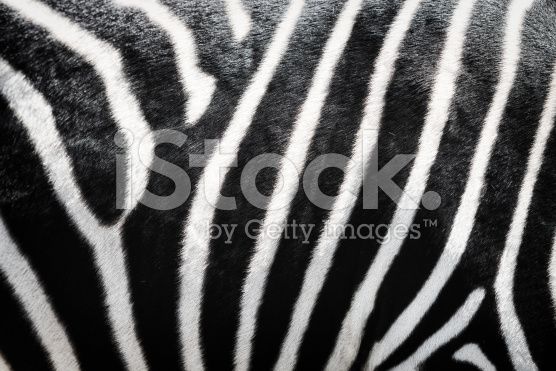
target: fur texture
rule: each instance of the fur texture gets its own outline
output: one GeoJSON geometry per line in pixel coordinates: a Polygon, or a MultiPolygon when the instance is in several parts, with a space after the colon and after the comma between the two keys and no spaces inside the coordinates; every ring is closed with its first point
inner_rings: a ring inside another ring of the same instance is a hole
{"type": "Polygon", "coordinates": [[[92,0],[0,0],[0,304],[0,367],[16,370],[71,369],[191,370],[254,369],[468,369],[555,369],[556,298],[556,135],[554,129],[556,41],[556,4],[551,0],[221,0],[92,0]],[[138,164],[162,159],[186,169],[193,192],[183,205],[163,212],[134,201],[128,211],[116,208],[118,155],[129,159],[126,183],[137,201],[146,191],[169,196],[176,188],[170,178],[138,164]],[[404,193],[394,200],[380,190],[377,209],[365,209],[361,181],[372,179],[371,164],[382,168],[398,154],[415,154],[417,158],[393,177],[404,193]],[[272,210],[257,208],[241,193],[242,171],[254,157],[270,152],[289,158],[261,171],[253,181],[272,210]],[[384,225],[387,231],[401,224],[415,229],[396,240],[326,237],[324,231],[330,223],[360,227],[384,225]],[[327,169],[303,186],[300,176],[308,163],[329,152],[352,158],[350,165],[327,169]],[[188,137],[182,147],[167,143],[156,146],[149,135],[161,129],[177,130],[188,137]],[[314,205],[307,194],[317,187],[330,197],[327,209],[314,205]],[[210,223],[235,227],[214,240],[204,233],[210,223]],[[279,240],[257,232],[253,227],[278,224],[279,240]],[[427,208],[424,201],[431,191],[440,195],[440,207],[427,208]],[[124,146],[113,138],[122,129],[136,139],[124,146]],[[204,166],[197,166],[189,155],[210,152],[204,166]],[[289,226],[302,224],[306,234],[291,239],[289,226]],[[219,209],[225,197],[235,197],[236,210],[219,209]],[[376,152],[365,152],[361,139],[369,140],[376,152]],[[422,207],[410,211],[404,207],[416,202],[422,207]],[[221,139],[218,147],[206,139],[221,139]]]}

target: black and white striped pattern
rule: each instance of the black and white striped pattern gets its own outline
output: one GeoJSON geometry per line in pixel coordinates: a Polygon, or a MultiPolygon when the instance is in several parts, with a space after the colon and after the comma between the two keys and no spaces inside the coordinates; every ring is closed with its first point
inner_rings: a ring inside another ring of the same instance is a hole
{"type": "Polygon", "coordinates": [[[0,370],[159,369],[213,370],[374,369],[555,369],[556,359],[551,351],[556,342],[556,153],[556,3],[550,0],[290,0],[270,1],[248,0],[0,0],[0,278],[0,370]],[[379,192],[377,210],[365,210],[361,187],[374,161],[384,167],[396,154],[415,154],[415,160],[393,178],[405,190],[396,201],[379,192]],[[170,194],[174,182],[145,166],[162,159],[186,169],[194,191],[184,205],[167,211],[154,210],[136,201],[147,193],[170,194]],[[298,177],[308,163],[330,152],[351,158],[344,169],[327,170],[315,181],[330,198],[330,208],[313,206],[298,177]],[[252,206],[241,192],[241,171],[251,159],[268,152],[284,156],[256,178],[257,188],[267,196],[267,211],[252,206]],[[394,239],[344,239],[324,233],[332,225],[385,225],[392,234],[398,226],[418,226],[419,239],[406,232],[394,239]],[[126,184],[133,197],[126,210],[116,209],[118,156],[127,156],[129,163],[126,184]],[[188,135],[185,146],[155,145],[153,134],[160,129],[174,129],[188,135]],[[285,238],[291,222],[314,225],[308,240],[285,238]],[[262,232],[249,237],[244,228],[256,219],[263,228],[277,226],[284,238],[276,239],[262,232]],[[231,241],[206,234],[209,224],[238,226],[231,241]],[[431,190],[443,197],[439,209],[415,208],[431,190]],[[202,168],[190,163],[190,154],[201,154],[206,148],[213,151],[202,168]],[[237,210],[218,209],[221,196],[235,196],[237,210]],[[113,140],[118,131],[130,135],[124,149],[113,140]],[[214,149],[206,139],[220,139],[214,149]]]}

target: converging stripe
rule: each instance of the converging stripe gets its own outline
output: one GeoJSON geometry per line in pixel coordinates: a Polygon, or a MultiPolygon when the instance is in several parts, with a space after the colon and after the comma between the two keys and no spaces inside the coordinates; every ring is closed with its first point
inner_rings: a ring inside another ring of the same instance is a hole
{"type": "Polygon", "coordinates": [[[145,119],[135,96],[131,93],[132,89],[126,78],[120,53],[109,44],[99,39],[39,1],[33,0],[0,0],[18,12],[24,18],[47,30],[54,38],[65,45],[87,61],[96,71],[104,84],[109,105],[115,119],[120,129],[128,131],[133,137],[129,144],[130,168],[130,175],[131,201],[127,209],[131,210],[144,193],[148,180],[148,166],[152,162],[154,145],[150,129],[145,119]]]}
{"type": "MultiPolygon", "coordinates": [[[[234,160],[229,155],[226,164],[215,153],[210,159],[197,185],[195,195],[191,205],[189,217],[185,225],[180,271],[181,280],[178,313],[180,336],[183,360],[188,370],[200,370],[204,369],[200,339],[200,317],[203,285],[210,241],[210,237],[207,233],[207,226],[213,219],[218,198],[227,173],[234,160]],[[217,181],[213,178],[215,174],[220,174],[217,181]]],[[[286,50],[304,5],[304,0],[291,0],[285,15],[279,25],[259,67],[241,98],[230,123],[220,141],[220,152],[226,154],[236,154],[243,139],[251,123],[257,108],[286,50]]]]}
{"type": "MultiPolygon", "coordinates": [[[[12,288],[17,298],[31,322],[39,340],[48,355],[54,369],[61,371],[79,370],[80,367],[73,348],[64,328],[53,309],[49,299],[27,259],[22,255],[6,228],[4,222],[0,217],[0,271],[12,288]]],[[[9,366],[0,354],[0,370],[10,370],[9,366]]]]}
{"type": "Polygon", "coordinates": [[[460,68],[465,38],[475,1],[471,0],[460,0],[452,16],[445,43],[438,66],[438,69],[433,88],[416,158],[408,180],[389,228],[395,228],[400,225],[408,226],[405,235],[390,239],[383,243],[353,299],[349,310],[343,322],[334,350],[327,366],[328,370],[350,367],[359,348],[365,324],[373,310],[378,290],[393,261],[399,252],[406,237],[427,183],[430,170],[435,160],[444,128],[449,116],[449,111],[456,87],[456,83],[460,68]]]}
{"type": "Polygon", "coordinates": [[[478,345],[473,343],[465,345],[453,354],[453,359],[457,361],[470,364],[476,367],[482,371],[496,371],[495,367],[486,356],[478,345]]]}
{"type": "MultiPolygon", "coordinates": [[[[447,322],[436,332],[430,337],[406,360],[392,369],[396,371],[411,370],[417,370],[420,365],[424,362],[435,352],[441,347],[460,334],[467,327],[479,308],[485,296],[485,292],[483,288],[478,288],[469,295],[465,302],[447,322]]],[[[369,370],[375,369],[370,356],[369,358],[370,363],[366,369],[369,370]]]]}
{"type": "Polygon", "coordinates": [[[449,237],[441,256],[427,280],[415,298],[397,319],[384,336],[373,348],[373,359],[377,366],[396,350],[407,338],[436,300],[442,289],[454,271],[464,252],[473,226],[476,213],[480,203],[485,176],[492,150],[496,141],[498,130],[503,114],[515,77],[520,56],[520,48],[521,32],[525,15],[533,1],[514,0],[508,9],[500,79],[482,131],[472,162],[467,184],[454,219],[449,237]]]}
{"type": "MultiPolygon", "coordinates": [[[[429,182],[431,170],[441,157],[440,146],[455,101],[459,77],[466,73],[462,67],[465,47],[473,38],[471,22],[478,0],[453,0],[453,14],[440,14],[449,18],[441,48],[432,85],[425,84],[427,109],[414,163],[387,230],[390,237],[383,240],[373,260],[364,262],[365,275],[354,275],[342,265],[340,275],[349,275],[349,285],[358,285],[351,278],[363,279],[355,291],[345,291],[350,306],[342,319],[347,302],[324,314],[342,324],[339,333],[326,331],[322,344],[334,345],[324,368],[328,371],[353,369],[356,358],[369,371],[397,364],[392,370],[420,370],[441,348],[449,350],[447,362],[461,362],[485,371],[497,370],[478,344],[455,341],[467,328],[480,309],[486,294],[484,287],[466,290],[438,327],[429,330],[420,344],[414,344],[415,332],[442,302],[446,287],[465,254],[479,213],[494,152],[521,66],[524,25],[535,0],[510,0],[504,18],[502,52],[499,65],[485,72],[499,76],[473,152],[463,191],[443,248],[434,268],[423,273],[427,279],[405,299],[409,303],[392,323],[378,329],[385,332],[380,340],[364,332],[383,309],[376,300],[398,266],[393,266],[407,239],[429,182]]],[[[90,65],[103,85],[111,115],[126,141],[129,170],[125,176],[127,187],[125,209],[119,220],[110,226],[101,222],[87,202],[74,174],[74,162],[67,150],[47,92],[38,91],[31,80],[0,56],[0,93],[31,142],[58,203],[64,208],[68,222],[89,244],[103,292],[103,302],[113,342],[127,370],[147,371],[149,367],[136,327],[123,231],[129,215],[146,193],[155,146],[154,136],[126,74],[122,52],[41,0],[0,0],[24,20],[47,32],[50,42],[59,43],[90,65]]],[[[215,216],[229,169],[237,164],[237,156],[263,100],[289,50],[291,39],[304,29],[298,23],[305,7],[305,0],[290,0],[277,26],[259,64],[238,101],[230,121],[200,175],[186,219],[177,228],[183,232],[179,254],[177,315],[179,343],[179,356],[186,371],[204,371],[205,363],[202,343],[214,344],[202,331],[201,318],[209,313],[218,316],[225,312],[202,307],[211,291],[205,287],[212,237],[208,229],[215,216]]],[[[351,146],[351,156],[336,197],[324,223],[303,278],[274,370],[283,371],[298,368],[298,358],[322,290],[331,278],[341,238],[331,227],[347,225],[360,198],[378,143],[386,102],[406,38],[417,23],[424,0],[400,0],[401,6],[392,23],[380,19],[380,33],[387,31],[373,66],[360,124],[351,146]]],[[[301,171],[305,168],[327,101],[331,84],[349,41],[359,42],[352,34],[364,0],[345,0],[325,43],[308,90],[289,133],[282,136],[288,143],[277,172],[282,178],[274,186],[259,231],[268,230],[277,225],[283,233],[298,192],[301,171]]],[[[529,155],[492,287],[501,334],[514,369],[537,371],[513,296],[520,252],[528,224],[529,212],[556,120],[556,62],[529,155]]],[[[49,296],[45,285],[0,215],[0,274],[13,294],[41,347],[53,370],[80,370],[80,363],[69,335],[53,304],[56,295],[49,296]]],[[[112,4],[137,9],[166,34],[173,47],[180,82],[187,99],[183,120],[187,129],[198,123],[211,105],[219,81],[202,68],[192,27],[183,22],[163,0],[111,0],[112,4]]],[[[281,240],[273,232],[258,234],[241,289],[238,318],[233,360],[235,371],[248,371],[252,363],[254,340],[260,324],[259,314],[281,240]]],[[[223,0],[222,8],[237,47],[250,43],[251,15],[243,0],[223,0]]],[[[548,283],[556,321],[556,230],[553,237],[548,272],[542,272],[548,283]]],[[[12,369],[0,351],[0,371],[12,369]]]]}
{"type": "Polygon", "coordinates": [[[166,31],[172,43],[176,56],[176,60],[184,90],[189,99],[187,103],[186,116],[185,122],[189,126],[195,124],[205,112],[211,101],[214,92],[216,88],[216,81],[214,77],[203,72],[199,66],[194,36],[190,29],[184,24],[165,6],[156,0],[112,0],[117,4],[123,6],[134,7],[140,9],[155,23],[166,31]]]}
{"type": "Polygon", "coordinates": [[[103,285],[110,323],[119,349],[128,367],[133,370],[147,370],[142,350],[135,330],[127,272],[121,238],[120,224],[110,227],[102,226],[87,206],[73,176],[71,161],[57,130],[51,108],[41,94],[37,92],[22,74],[14,70],[7,62],[0,58],[0,89],[17,117],[23,124],[46,169],[47,174],[57,196],[75,225],[92,247],[96,264],[99,269],[103,285]]]}

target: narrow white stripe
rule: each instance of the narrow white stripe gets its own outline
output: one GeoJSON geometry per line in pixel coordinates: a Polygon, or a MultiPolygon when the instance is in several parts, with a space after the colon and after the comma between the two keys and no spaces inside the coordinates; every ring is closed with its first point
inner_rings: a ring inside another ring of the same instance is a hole
{"type": "MultiPolygon", "coordinates": [[[[420,365],[424,362],[435,352],[441,347],[457,336],[467,327],[482,303],[485,295],[484,289],[480,288],[473,291],[468,297],[465,302],[451,318],[436,332],[430,337],[404,362],[392,369],[396,371],[409,370],[417,370],[420,365]]],[[[373,370],[373,365],[369,364],[366,369],[373,370]]]]}
{"type": "MultiPolygon", "coordinates": [[[[375,144],[380,124],[386,91],[393,75],[396,61],[398,57],[399,49],[421,0],[410,0],[405,2],[392,24],[384,40],[383,46],[376,60],[370,82],[368,95],[360,127],[353,145],[351,161],[346,171],[345,177],[331,212],[324,229],[326,231],[329,225],[341,225],[346,224],[356,202],[356,196],[362,184],[363,173],[368,167],[370,155],[366,156],[362,164],[364,135],[371,135],[368,139],[372,148],[375,144]]],[[[306,274],[300,295],[296,303],[287,334],[281,350],[280,358],[283,364],[293,364],[305,332],[318,295],[331,264],[332,258],[337,247],[338,241],[332,234],[322,233],[306,274]]]]}
{"type": "Polygon", "coordinates": [[[506,243],[500,262],[498,274],[495,281],[494,286],[498,311],[501,327],[515,369],[522,369],[535,370],[536,366],[530,354],[525,336],[515,309],[513,296],[515,268],[524,231],[526,226],[528,213],[535,186],[544,156],[546,145],[553,128],[556,111],[556,66],[553,73],[549,92],[544,107],[533,145],[530,152],[527,168],[520,190],[517,204],[509,231],[506,237],[506,243]]]}
{"type": "Polygon", "coordinates": [[[23,75],[13,69],[7,62],[0,58],[0,92],[6,97],[11,108],[24,126],[41,159],[56,194],[74,223],[93,248],[94,257],[100,273],[104,287],[106,304],[108,308],[108,313],[115,339],[128,367],[134,370],[146,370],[146,366],[141,348],[135,331],[123,249],[121,239],[120,224],[109,228],[101,225],[87,206],[72,174],[72,165],[56,127],[51,108],[41,94],[33,88],[23,75]]]}
{"type": "Polygon", "coordinates": [[[123,69],[122,58],[117,50],[107,43],[96,38],[88,32],[47,6],[36,0],[0,0],[7,5],[18,11],[20,15],[39,26],[45,28],[52,36],[82,57],[91,65],[102,79],[113,116],[120,128],[128,130],[133,136],[134,140],[129,149],[130,161],[130,176],[132,183],[132,208],[141,197],[146,187],[148,179],[148,170],[145,165],[149,165],[153,157],[153,143],[149,126],[146,122],[136,99],[131,92],[131,87],[127,81],[123,69]],[[139,146],[142,139],[143,143],[139,146]]]}
{"type": "Polygon", "coordinates": [[[472,229],[476,212],[480,203],[480,198],[486,172],[492,149],[496,141],[498,129],[515,76],[519,60],[520,48],[521,30],[526,11],[533,1],[514,0],[509,9],[506,22],[506,30],[500,78],[494,97],[488,112],[474,156],[465,190],[459,205],[446,246],[434,269],[412,303],[406,308],[379,342],[374,346],[372,354],[374,364],[378,365],[382,362],[404,342],[434,302],[456,267],[464,251],[472,229]]]}
{"type": "Polygon", "coordinates": [[[555,319],[556,321],[556,234],[555,232],[553,243],[550,263],[548,275],[549,275],[549,281],[551,293],[555,319]]]}
{"type": "Polygon", "coordinates": [[[204,113],[209,105],[216,87],[216,83],[215,78],[203,72],[199,66],[199,62],[193,33],[189,29],[180,19],[170,12],[168,8],[156,0],[112,0],[117,4],[124,6],[135,7],[142,11],[155,23],[160,27],[164,29],[169,36],[176,54],[177,64],[184,90],[189,99],[187,103],[186,118],[186,123],[192,125],[196,123],[204,113]]]}
{"type": "MultiPolygon", "coordinates": [[[[57,317],[46,294],[28,261],[21,253],[6,228],[4,222],[0,217],[0,270],[13,290],[31,322],[40,342],[46,351],[54,368],[61,371],[70,370],[80,370],[79,364],[69,339],[63,326],[57,317]]],[[[0,355],[0,370],[10,369],[0,355]]]]}
{"type": "MultiPolygon", "coordinates": [[[[0,371],[11,371],[12,369],[9,364],[6,360],[4,356],[0,353],[0,371]]],[[[69,369],[71,369],[70,367],[69,369]]]]}
{"type": "Polygon", "coordinates": [[[244,7],[241,0],[225,0],[226,10],[228,14],[228,18],[230,22],[235,41],[239,43],[249,34],[251,26],[251,19],[249,14],[244,7]]]}
{"type": "MultiPolygon", "coordinates": [[[[283,180],[281,187],[275,187],[269,203],[267,214],[260,229],[265,230],[272,225],[278,225],[282,227],[285,223],[290,209],[290,205],[296,193],[299,180],[298,169],[302,169],[306,161],[307,154],[321,116],[321,111],[327,97],[330,85],[336,66],[342,55],[351,34],[353,26],[362,4],[362,0],[349,0],[345,4],[325,45],[324,50],[312,80],[308,93],[295,122],[291,138],[287,148],[279,170],[283,180]]],[[[279,239],[270,237],[264,233],[260,233],[256,241],[255,252],[251,260],[243,289],[240,313],[240,320],[237,336],[235,354],[235,362],[236,370],[248,370],[252,349],[252,339],[254,335],[258,311],[266,283],[267,276],[279,243],[279,239]]],[[[295,354],[280,358],[275,368],[281,370],[292,368],[295,362],[295,354]]]]}
{"type": "MultiPolygon", "coordinates": [[[[215,211],[214,206],[218,199],[225,177],[231,165],[232,160],[224,164],[215,154],[209,161],[197,185],[196,191],[185,228],[180,270],[181,277],[179,307],[180,332],[183,360],[188,370],[196,370],[203,369],[203,363],[199,332],[202,290],[210,240],[206,231],[208,223],[212,221],[215,211]],[[214,173],[220,171],[221,175],[218,180],[210,178],[210,174],[214,173]]],[[[251,123],[257,108],[286,50],[304,5],[304,0],[291,0],[285,15],[279,25],[267,50],[259,68],[253,77],[249,86],[241,98],[233,117],[221,140],[220,147],[220,152],[226,154],[236,154],[241,143],[251,123]]]]}
{"type": "Polygon", "coordinates": [[[460,362],[468,363],[476,367],[482,371],[496,371],[495,367],[485,355],[477,344],[471,343],[465,345],[453,354],[453,359],[460,362]]]}
{"type": "MultiPolygon", "coordinates": [[[[475,0],[460,0],[455,10],[448,29],[444,48],[438,65],[438,69],[421,138],[417,155],[406,186],[389,228],[396,228],[400,225],[410,226],[416,212],[415,205],[421,198],[425,189],[430,170],[435,160],[443,131],[448,118],[450,106],[456,87],[456,83],[459,73],[466,32],[475,0]]],[[[328,364],[328,369],[346,368],[350,366],[359,348],[364,327],[366,322],[374,307],[377,292],[394,259],[400,250],[406,236],[398,236],[383,243],[353,299],[349,310],[343,322],[336,345],[328,364]]],[[[389,236],[396,235],[390,231],[389,236]]]]}

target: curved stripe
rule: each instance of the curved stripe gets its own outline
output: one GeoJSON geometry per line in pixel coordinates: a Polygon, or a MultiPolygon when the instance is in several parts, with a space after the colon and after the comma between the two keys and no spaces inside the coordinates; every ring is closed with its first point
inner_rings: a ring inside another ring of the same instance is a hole
{"type": "Polygon", "coordinates": [[[374,365],[379,365],[401,345],[407,338],[433,304],[458,264],[464,251],[474,224],[475,215],[480,203],[480,198],[491,153],[497,138],[498,130],[503,114],[515,77],[520,56],[520,50],[521,30],[526,12],[531,5],[533,1],[514,0],[511,4],[507,16],[500,79],[492,102],[488,112],[472,162],[467,184],[455,217],[449,237],[441,256],[427,280],[415,298],[396,320],[380,341],[375,344],[372,353],[374,365]]]}
{"type": "Polygon", "coordinates": [[[548,275],[549,275],[549,281],[551,292],[552,301],[555,314],[555,321],[556,319],[556,235],[555,233],[552,249],[551,258],[548,275]]]}
{"type": "Polygon", "coordinates": [[[390,239],[383,243],[353,299],[349,310],[343,322],[334,350],[327,366],[329,370],[341,368],[347,368],[352,364],[360,345],[364,326],[373,310],[378,290],[393,261],[399,252],[406,237],[416,212],[416,204],[421,198],[425,189],[430,170],[435,160],[444,128],[449,116],[449,110],[456,87],[456,82],[458,78],[466,33],[475,0],[460,0],[452,16],[445,43],[441,56],[423,129],[415,162],[396,211],[390,224],[390,228],[396,228],[400,225],[408,226],[404,237],[390,239]]]}
{"type": "MultiPolygon", "coordinates": [[[[363,156],[363,141],[368,140],[370,148],[375,145],[380,124],[386,91],[393,75],[396,61],[398,57],[399,49],[421,0],[410,0],[405,2],[392,24],[385,38],[384,43],[376,60],[369,87],[369,94],[366,100],[363,117],[353,145],[351,160],[340,189],[339,195],[335,200],[330,215],[325,223],[324,232],[331,225],[343,225],[347,222],[355,205],[357,194],[361,186],[364,172],[368,167],[370,155],[364,158],[365,164],[360,161],[363,156]]],[[[338,239],[331,234],[322,233],[307,270],[300,294],[296,302],[286,337],[281,350],[280,357],[282,364],[293,364],[305,333],[317,298],[331,264],[333,256],[338,244],[338,239]]]]}
{"type": "Polygon", "coordinates": [[[465,345],[453,354],[453,359],[460,362],[468,363],[476,367],[482,371],[496,371],[495,367],[485,355],[477,344],[471,343],[465,345]]]}
{"type": "MultiPolygon", "coordinates": [[[[449,320],[436,332],[430,337],[406,360],[391,370],[399,371],[406,370],[415,370],[433,354],[440,348],[456,337],[467,327],[479,308],[485,296],[485,292],[483,288],[478,288],[469,295],[465,302],[449,320]]],[[[366,370],[372,370],[375,366],[371,363],[366,366],[366,370]]]]}
{"type": "MultiPolygon", "coordinates": [[[[335,70],[351,34],[357,15],[361,9],[362,0],[348,0],[344,5],[342,10],[327,41],[315,72],[306,98],[298,114],[289,143],[281,163],[279,171],[282,175],[283,183],[274,188],[261,229],[266,230],[269,226],[278,225],[282,228],[287,221],[291,203],[297,192],[299,181],[299,175],[298,170],[304,167],[309,149],[316,130],[335,70]]],[[[236,370],[248,370],[252,349],[252,340],[254,335],[259,309],[266,284],[267,277],[280,241],[264,233],[260,233],[255,244],[255,252],[251,259],[244,285],[241,303],[239,328],[237,334],[235,358],[236,370]]],[[[280,357],[275,368],[281,370],[289,369],[295,364],[295,354],[281,354],[286,357],[280,357]]]]}
{"type": "MultiPolygon", "coordinates": [[[[180,271],[181,280],[178,313],[183,360],[188,371],[204,369],[200,341],[200,316],[203,284],[210,240],[207,230],[207,225],[212,221],[215,211],[214,206],[217,202],[226,175],[233,162],[230,156],[223,162],[216,153],[212,155],[197,185],[189,216],[185,226],[180,271]],[[216,172],[221,174],[217,181],[210,176],[216,172]]],[[[243,139],[251,123],[256,110],[286,50],[304,5],[304,0],[291,0],[285,15],[278,27],[258,69],[240,100],[233,117],[220,142],[220,152],[227,154],[236,154],[243,139]]]]}
{"type": "Polygon", "coordinates": [[[86,60],[96,71],[104,84],[109,105],[113,115],[120,129],[128,130],[134,139],[129,142],[130,174],[131,204],[127,209],[131,211],[143,194],[147,185],[149,172],[147,166],[152,162],[154,145],[150,129],[145,119],[138,103],[126,78],[120,53],[109,44],[99,39],[44,4],[35,0],[0,0],[3,3],[17,11],[23,17],[48,31],[50,35],[86,60]]]}
{"type": "Polygon", "coordinates": [[[515,309],[513,292],[515,271],[519,251],[526,225],[530,205],[540,169],[543,161],[546,145],[553,128],[556,111],[556,65],[553,72],[549,92],[544,107],[533,145],[530,152],[526,173],[522,182],[517,204],[509,231],[506,237],[506,244],[501,258],[497,277],[494,284],[497,306],[501,327],[512,362],[515,368],[533,370],[537,368],[529,351],[527,341],[515,309]]]}
{"type": "Polygon", "coordinates": [[[249,13],[245,9],[241,1],[242,0],[225,0],[226,9],[231,26],[233,35],[236,42],[241,42],[249,34],[251,27],[251,19],[249,13]]]}
{"type": "Polygon", "coordinates": [[[135,329],[125,259],[121,241],[120,224],[112,227],[103,226],[88,208],[73,176],[71,161],[57,130],[51,108],[41,94],[35,90],[22,74],[14,70],[7,62],[0,58],[0,91],[6,98],[10,107],[24,126],[46,170],[49,180],[53,187],[57,197],[64,207],[70,218],[92,247],[96,264],[100,271],[109,318],[115,340],[129,369],[143,370],[147,368],[135,329]]]}
{"type": "Polygon", "coordinates": [[[213,94],[216,88],[216,81],[214,77],[203,72],[199,66],[199,62],[193,33],[189,29],[180,19],[170,12],[168,8],[156,0],[112,0],[117,4],[124,6],[133,7],[137,8],[144,12],[149,19],[163,29],[168,35],[176,53],[176,60],[182,83],[185,92],[189,99],[187,103],[186,116],[186,123],[192,125],[196,123],[204,113],[211,102],[213,94]]]}
{"type": "MultiPolygon", "coordinates": [[[[63,326],[54,311],[49,299],[41,285],[39,280],[28,261],[21,253],[6,228],[4,222],[0,217],[0,272],[4,275],[30,320],[39,340],[49,357],[54,369],[61,371],[80,369],[74,350],[63,326]]],[[[9,367],[0,354],[0,370],[9,370],[9,367]]]]}

